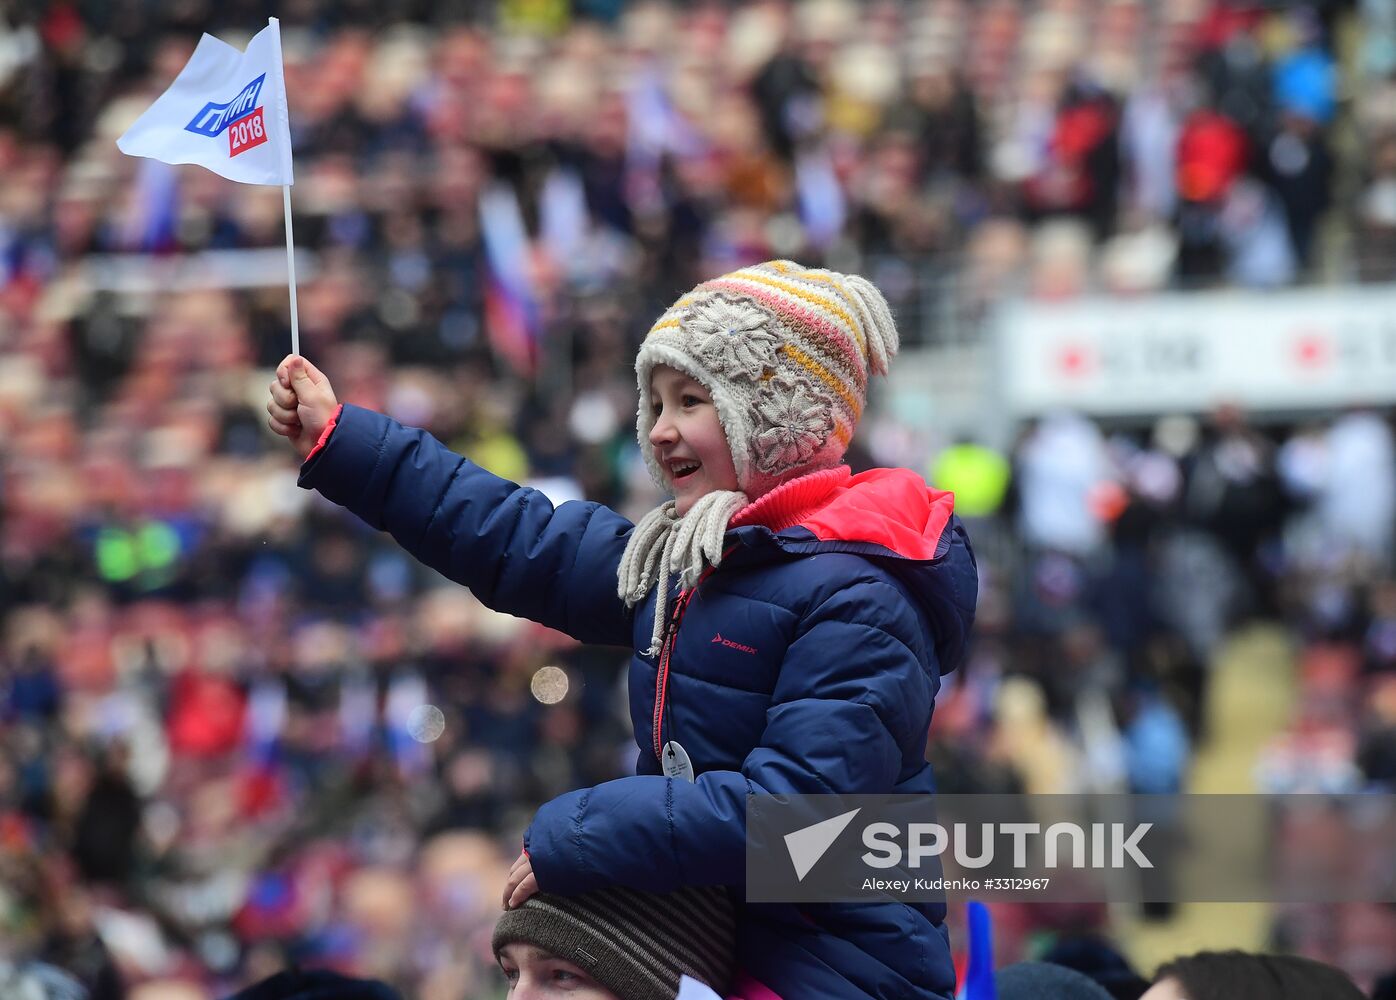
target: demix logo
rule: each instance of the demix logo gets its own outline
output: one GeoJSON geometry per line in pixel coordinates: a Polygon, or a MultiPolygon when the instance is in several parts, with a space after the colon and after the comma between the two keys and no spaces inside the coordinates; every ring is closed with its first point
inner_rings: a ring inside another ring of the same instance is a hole
{"type": "Polygon", "coordinates": [[[755,654],[758,652],[756,648],[746,645],[724,638],[719,633],[714,635],[711,642],[715,644],[720,644],[726,647],[750,654],[755,654]]]}

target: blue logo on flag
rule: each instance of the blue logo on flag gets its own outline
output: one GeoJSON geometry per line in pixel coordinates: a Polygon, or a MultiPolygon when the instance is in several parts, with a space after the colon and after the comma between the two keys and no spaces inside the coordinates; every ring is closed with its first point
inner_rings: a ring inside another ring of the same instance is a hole
{"type": "Polygon", "coordinates": [[[265,77],[265,73],[248,83],[232,101],[225,103],[210,102],[185,126],[186,130],[209,137],[216,137],[231,124],[246,116],[256,109],[258,99],[265,77]]]}

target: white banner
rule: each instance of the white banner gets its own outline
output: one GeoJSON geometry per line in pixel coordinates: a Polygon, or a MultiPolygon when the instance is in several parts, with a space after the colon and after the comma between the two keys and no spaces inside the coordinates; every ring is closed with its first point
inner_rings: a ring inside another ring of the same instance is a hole
{"type": "Polygon", "coordinates": [[[1101,416],[1208,410],[1224,402],[1255,410],[1293,410],[1396,403],[1396,286],[1375,286],[1269,292],[1216,292],[1162,295],[1140,300],[1085,299],[1063,304],[1023,302],[1004,306],[999,315],[997,350],[1005,402],[1015,415],[1029,415],[1063,407],[1101,416]]]}

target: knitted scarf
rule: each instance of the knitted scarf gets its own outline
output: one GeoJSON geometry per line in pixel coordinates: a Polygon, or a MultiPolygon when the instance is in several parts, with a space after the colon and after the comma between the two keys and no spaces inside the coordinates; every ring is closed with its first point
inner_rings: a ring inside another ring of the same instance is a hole
{"type": "Polygon", "coordinates": [[[657,587],[655,612],[648,655],[659,655],[667,622],[669,593],[673,576],[678,575],[682,589],[693,588],[706,567],[715,567],[721,563],[724,536],[732,516],[750,503],[746,494],[738,491],[714,491],[700,498],[682,518],[678,517],[675,501],[669,500],[643,517],[633,531],[623,554],[618,573],[618,594],[629,608],[643,602],[651,587],[657,587]]]}

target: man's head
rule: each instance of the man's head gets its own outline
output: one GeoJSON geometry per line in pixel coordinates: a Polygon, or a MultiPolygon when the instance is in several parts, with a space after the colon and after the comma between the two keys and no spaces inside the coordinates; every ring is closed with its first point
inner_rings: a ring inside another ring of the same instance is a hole
{"type": "Polygon", "coordinates": [[[1204,952],[1177,958],[1156,971],[1155,983],[1140,1000],[1297,1000],[1322,997],[1326,1000],[1363,1000],[1364,994],[1342,970],[1314,960],[1297,956],[1253,954],[1236,951],[1204,952]]]}
{"type": "Polygon", "coordinates": [[[798,475],[839,465],[865,406],[869,375],[885,374],[899,338],[885,298],[866,278],[772,260],[702,283],[674,303],[654,324],[641,347],[636,364],[640,403],[637,425],[640,446],[655,482],[675,492],[680,515],[700,496],[715,489],[737,489],[754,499],[798,475]],[[691,380],[717,420],[730,454],[732,471],[701,468],[685,482],[683,462],[694,459],[663,424],[667,410],[659,393],[673,373],[691,380]]]}
{"type": "Polygon", "coordinates": [[[601,985],[581,965],[552,953],[538,946],[524,942],[510,942],[497,950],[497,959],[509,985],[509,1000],[625,1000],[614,992],[601,985]]]}
{"type": "Polygon", "coordinates": [[[668,894],[652,894],[616,887],[573,896],[535,895],[500,918],[492,938],[493,951],[510,984],[511,1000],[675,1000],[681,976],[688,975],[723,993],[729,986],[734,971],[735,919],[733,906],[724,888],[689,888],[668,894]]]}

